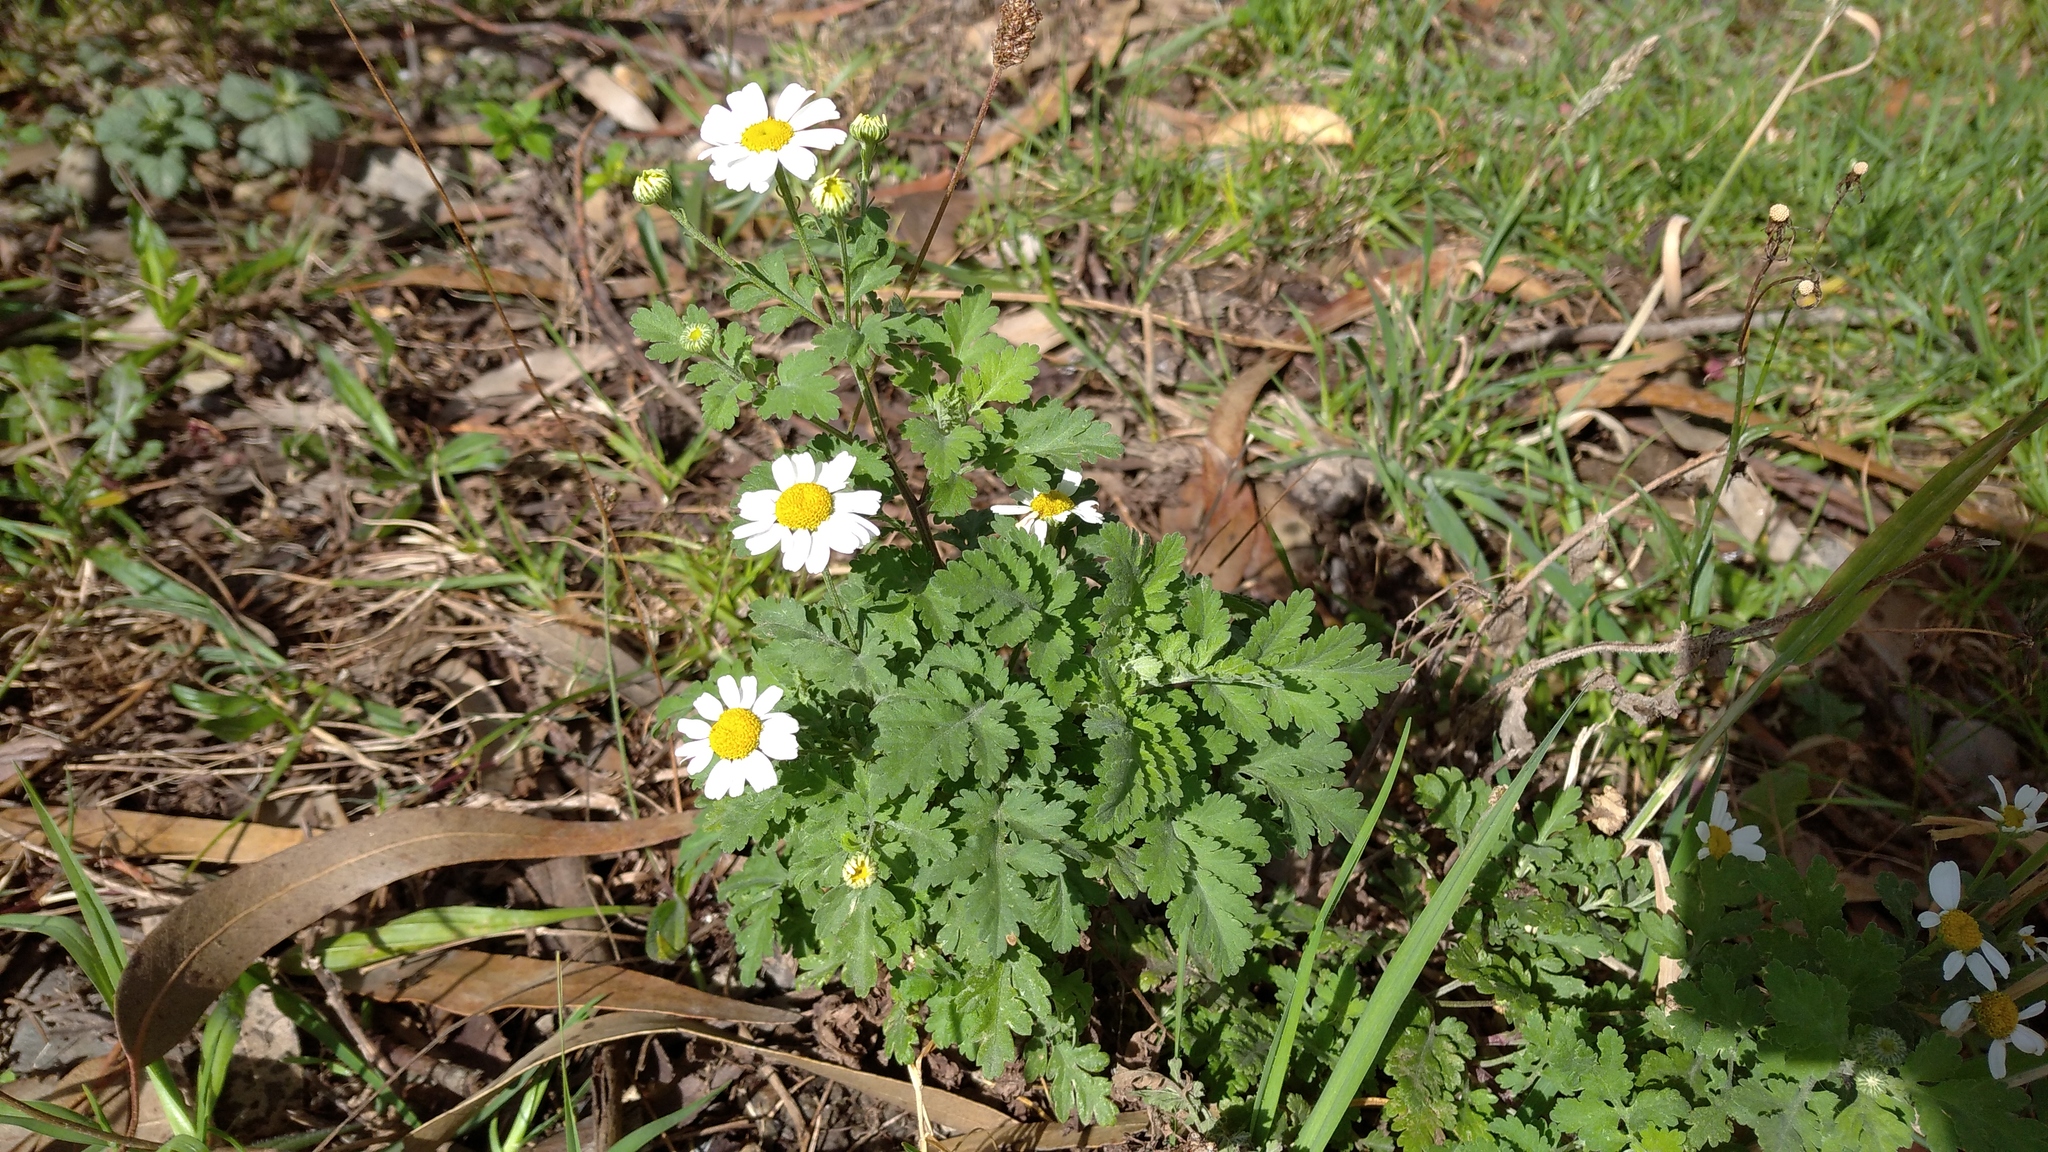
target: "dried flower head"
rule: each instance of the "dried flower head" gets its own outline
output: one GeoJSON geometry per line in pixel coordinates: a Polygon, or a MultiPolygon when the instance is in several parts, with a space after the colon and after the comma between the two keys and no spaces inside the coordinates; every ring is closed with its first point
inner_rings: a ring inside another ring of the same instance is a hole
{"type": "Polygon", "coordinates": [[[1868,162],[1858,160],[1851,163],[1849,170],[1852,175],[1859,178],[1867,175],[1869,168],[1868,162]]]}
{"type": "Polygon", "coordinates": [[[1783,224],[1789,221],[1791,214],[1790,207],[1782,203],[1775,203],[1768,209],[1768,220],[1774,224],[1783,224]]]}
{"type": "Polygon", "coordinates": [[[1795,283],[1795,299],[1798,306],[1803,309],[1811,309],[1818,306],[1821,301],[1821,287],[1812,279],[1802,278],[1795,283]]]}
{"type": "Polygon", "coordinates": [[[885,114],[873,113],[862,113],[855,117],[850,126],[850,134],[862,144],[871,146],[878,145],[886,140],[889,134],[889,119],[885,114]]]}
{"type": "Polygon", "coordinates": [[[998,24],[993,44],[993,64],[998,71],[1022,64],[1028,57],[1035,38],[1036,29],[1043,17],[1031,0],[1003,0],[998,17],[998,24]]]}
{"type": "Polygon", "coordinates": [[[666,168],[649,168],[641,171],[635,179],[632,190],[635,201],[644,205],[666,205],[673,191],[672,177],[666,168]]]}

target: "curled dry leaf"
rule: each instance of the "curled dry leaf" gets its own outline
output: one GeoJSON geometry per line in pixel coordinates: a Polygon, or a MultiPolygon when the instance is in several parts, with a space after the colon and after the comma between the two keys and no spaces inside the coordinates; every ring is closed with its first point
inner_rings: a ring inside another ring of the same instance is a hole
{"type": "Polygon", "coordinates": [[[430,1004],[452,1014],[464,1016],[504,1008],[556,1009],[596,1002],[603,1010],[651,1012],[667,1015],[771,1025],[795,1022],[800,1016],[788,1010],[721,997],[650,974],[605,964],[568,963],[468,950],[457,950],[385,964],[341,976],[349,990],[378,1000],[430,1004]]]}
{"type": "Polygon", "coordinates": [[[122,1045],[136,1067],[156,1060],[186,1036],[218,994],[270,948],[332,912],[379,888],[430,869],[481,861],[618,853],[675,840],[694,829],[694,813],[609,823],[572,823],[472,809],[428,809],[391,813],[337,829],[248,866],[208,886],[178,906],[138,945],[119,986],[116,1014],[122,1045]]]}
{"type": "Polygon", "coordinates": [[[1325,107],[1309,104],[1278,104],[1242,111],[1224,119],[1202,133],[1201,143],[1209,147],[1228,147],[1253,141],[1318,146],[1345,146],[1353,142],[1352,130],[1337,113],[1325,107]]]}
{"type": "Polygon", "coordinates": [[[594,67],[584,66],[576,69],[563,68],[562,75],[580,95],[629,131],[650,132],[660,128],[660,121],[644,100],[609,72],[594,67]]]}
{"type": "MultiPolygon", "coordinates": [[[[451,1139],[472,1114],[506,1085],[531,1068],[578,1050],[631,1037],[678,1032],[720,1043],[797,1068],[868,1095],[907,1112],[917,1109],[917,1100],[909,1083],[760,1045],[668,1015],[645,1012],[624,1012],[587,1019],[566,1029],[513,1064],[503,1075],[466,1100],[408,1133],[402,1142],[407,1152],[428,1152],[451,1139]]],[[[1007,1125],[1009,1118],[998,1110],[943,1090],[927,1087],[922,1092],[924,1108],[935,1122],[959,1131],[974,1131],[1007,1125]]]]}

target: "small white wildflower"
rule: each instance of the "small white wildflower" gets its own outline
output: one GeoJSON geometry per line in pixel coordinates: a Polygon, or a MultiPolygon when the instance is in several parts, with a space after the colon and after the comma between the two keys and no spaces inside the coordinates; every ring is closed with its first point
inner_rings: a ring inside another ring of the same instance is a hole
{"type": "Polygon", "coordinates": [[[1960,909],[1962,887],[1959,866],[1953,861],[1940,861],[1929,871],[1928,886],[1935,908],[1921,913],[1918,919],[1920,926],[1933,931],[1937,939],[1952,950],[1944,960],[1943,979],[1953,979],[1966,967],[1986,990],[1996,988],[1993,972],[2002,978],[2010,975],[2010,964],[1985,936],[1981,926],[1974,916],[1960,909]]]}
{"type": "Polygon", "coordinates": [[[865,853],[855,853],[847,858],[842,867],[842,880],[847,886],[856,890],[864,889],[876,883],[877,873],[873,860],[865,853]]]}
{"type": "Polygon", "coordinates": [[[1993,775],[1990,779],[1998,798],[1998,807],[1980,806],[1980,811],[1996,823],[2002,832],[2017,834],[2034,832],[2044,827],[2039,815],[2043,802],[2048,800],[2048,794],[2030,785],[2022,785],[2008,799],[2004,784],[1993,775]]]}
{"type": "Polygon", "coordinates": [[[1725,791],[1716,793],[1709,821],[1696,823],[1696,833],[1703,843],[1697,854],[1700,859],[1712,858],[1718,860],[1732,854],[1754,862],[1762,862],[1767,856],[1760,843],[1761,831],[1757,825],[1736,826],[1725,791]]]}
{"type": "Polygon", "coordinates": [[[710,175],[735,190],[765,193],[771,189],[778,167],[807,182],[815,175],[818,164],[815,152],[831,149],[846,141],[846,131],[814,126],[838,118],[837,106],[830,99],[811,99],[813,91],[792,82],[776,98],[772,113],[760,85],[751,83],[705,113],[698,156],[710,160],[710,175]]]}
{"type": "Polygon", "coordinates": [[[1987,1054],[1989,1069],[1993,1077],[2002,1079],[2006,1074],[2006,1048],[2008,1044],[2030,1055],[2041,1055],[2048,1047],[2048,1042],[2039,1032],[2023,1023],[2048,1009],[2048,1002],[2038,1001],[2022,1010],[2008,994],[1993,989],[1953,1004],[1940,1016],[1943,1027],[1953,1032],[1973,1020],[1991,1040],[1987,1054]]]}
{"type": "Polygon", "coordinates": [[[881,492],[846,489],[856,461],[851,453],[842,452],[821,467],[807,451],[776,457],[771,466],[777,487],[742,493],[737,510],[742,523],[733,533],[756,556],[780,546],[785,571],[806,570],[814,575],[824,572],[833,551],[853,555],[879,535],[879,529],[867,518],[880,512],[881,492]]]}
{"type": "Polygon", "coordinates": [[[798,722],[789,713],[774,711],[783,694],[779,686],[760,688],[754,675],[735,678],[729,675],[719,678],[717,695],[703,693],[695,703],[697,715],[680,718],[677,728],[686,739],[674,753],[692,777],[711,769],[701,789],[706,798],[714,800],[743,794],[750,786],[757,792],[774,787],[779,779],[773,762],[791,760],[798,754],[798,722]]]}
{"type": "Polygon", "coordinates": [[[1002,504],[993,506],[991,510],[998,514],[1019,517],[1018,526],[1034,533],[1043,544],[1047,538],[1049,525],[1061,523],[1071,516],[1091,524],[1101,524],[1103,519],[1097,500],[1076,501],[1072,498],[1083,478],[1080,472],[1069,469],[1064,471],[1061,481],[1053,491],[1036,491],[1026,504],[1002,504]]]}
{"type": "Polygon", "coordinates": [[[2043,939],[2032,925],[2024,925],[2018,931],[2016,938],[2025,958],[2030,961],[2041,959],[2048,954],[2048,942],[2043,939]]]}

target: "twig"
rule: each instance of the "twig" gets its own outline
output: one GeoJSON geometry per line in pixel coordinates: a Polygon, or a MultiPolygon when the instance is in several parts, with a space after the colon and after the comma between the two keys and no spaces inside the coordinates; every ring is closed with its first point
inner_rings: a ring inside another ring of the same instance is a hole
{"type": "MultiPolygon", "coordinates": [[[[1622,323],[1603,323],[1573,327],[1558,327],[1491,343],[1481,355],[1496,358],[1573,345],[1601,344],[1620,340],[1629,326],[1622,323]]],[[[1734,311],[1646,325],[1635,335],[1638,341],[1667,340],[1741,331],[1744,313],[1734,311]]],[[[1834,325],[1861,327],[1875,323],[1877,318],[1868,313],[1832,305],[1807,311],[1790,308],[1757,316],[1755,328],[1766,330],[1783,325],[1810,327],[1834,325]]]]}
{"type": "Polygon", "coordinates": [[[1585,539],[1604,528],[1611,520],[1632,506],[1639,499],[1707,464],[1713,463],[1726,453],[1725,447],[1694,459],[1655,478],[1624,499],[1600,513],[1592,520],[1568,536],[1510,588],[1505,600],[1512,601],[1527,591],[1536,579],[1554,563],[1585,539]]]}
{"type": "MultiPolygon", "coordinates": [[[[1237,346],[1312,355],[1316,347],[1303,341],[1255,336],[1231,332],[1188,320],[1153,308],[1087,297],[1063,296],[1056,299],[1046,293],[1000,290],[990,292],[990,300],[997,302],[1047,305],[1113,313],[1165,325],[1198,336],[1217,340],[1237,346]]],[[[930,300],[958,300],[964,294],[958,289],[919,289],[906,291],[888,288],[883,294],[930,300]]]]}
{"type": "Polygon", "coordinates": [[[765,1071],[765,1078],[778,1097],[783,1108],[790,1114],[797,1137],[797,1145],[808,1146],[812,1143],[811,1127],[810,1123],[774,1068],[770,1067],[765,1071]]]}

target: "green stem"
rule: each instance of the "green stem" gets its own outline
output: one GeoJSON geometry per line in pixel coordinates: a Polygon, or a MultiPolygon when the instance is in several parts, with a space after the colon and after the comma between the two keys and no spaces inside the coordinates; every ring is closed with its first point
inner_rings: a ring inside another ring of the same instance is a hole
{"type": "Polygon", "coordinates": [[[817,280],[827,323],[833,322],[830,292],[825,287],[824,268],[817,262],[804,227],[803,216],[793,185],[786,172],[778,167],[776,174],[776,185],[778,194],[787,208],[806,265],[817,280]]]}
{"type": "Polygon", "coordinates": [[[769,280],[751,265],[735,257],[721,244],[713,240],[689,221],[679,207],[668,205],[668,210],[686,236],[712,253],[731,270],[792,308],[814,323],[824,326],[830,322],[809,303],[798,299],[769,280]]]}

